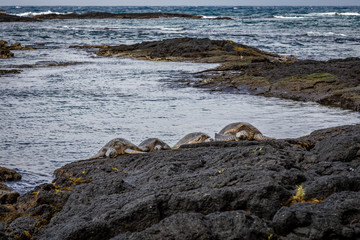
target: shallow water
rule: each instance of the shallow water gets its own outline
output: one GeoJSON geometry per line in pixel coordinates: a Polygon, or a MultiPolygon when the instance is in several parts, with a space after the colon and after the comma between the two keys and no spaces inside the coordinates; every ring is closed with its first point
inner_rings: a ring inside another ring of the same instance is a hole
{"type": "MultiPolygon", "coordinates": [[[[50,181],[54,170],[69,162],[90,157],[108,141],[116,137],[124,137],[137,144],[149,137],[157,137],[172,145],[187,133],[194,131],[202,131],[212,136],[228,123],[239,121],[247,121],[256,126],[266,135],[278,138],[298,137],[320,128],[360,122],[360,113],[324,107],[314,103],[307,103],[246,95],[212,93],[192,88],[172,88],[170,82],[186,78],[188,74],[217,66],[213,64],[154,62],[127,59],[94,57],[85,51],[72,49],[57,49],[55,50],[42,50],[47,53],[41,59],[41,63],[53,59],[69,60],[83,63],[71,66],[26,69],[20,74],[0,78],[1,88],[0,94],[1,104],[0,108],[2,136],[0,146],[0,165],[18,170],[23,176],[23,181],[11,184],[17,191],[25,191],[39,183],[50,181]]],[[[35,51],[17,52],[18,57],[26,59],[34,57],[35,51]]]]}
{"type": "MultiPolygon", "coordinates": [[[[175,87],[174,82],[191,77],[192,73],[218,66],[213,64],[154,62],[116,58],[102,58],[84,50],[70,49],[66,47],[75,44],[109,44],[130,43],[184,36],[209,37],[221,39],[231,39],[244,43],[257,43],[251,45],[257,47],[265,46],[264,50],[276,50],[281,53],[287,50],[291,53],[301,52],[316,59],[328,59],[335,55],[339,57],[358,56],[358,46],[354,42],[341,44],[337,46],[328,39],[338,36],[321,37],[305,33],[313,30],[305,27],[285,33],[289,23],[281,23],[282,19],[268,16],[263,12],[249,16],[247,20],[242,20],[233,8],[232,16],[239,20],[233,21],[222,21],[178,19],[130,20],[57,20],[40,23],[1,23],[0,39],[26,44],[43,43],[42,49],[31,51],[14,51],[16,57],[0,61],[0,68],[6,68],[28,64],[35,64],[36,68],[24,68],[22,73],[0,77],[0,127],[1,131],[0,148],[0,166],[16,169],[24,176],[22,181],[8,184],[18,191],[24,192],[32,189],[35,185],[51,181],[53,171],[67,163],[92,156],[108,141],[116,137],[126,138],[137,144],[149,137],[157,137],[172,145],[189,132],[202,131],[212,136],[228,123],[243,121],[249,122],[260,129],[266,135],[278,138],[299,137],[317,129],[360,122],[360,113],[321,106],[315,103],[308,103],[255,96],[223,93],[211,93],[205,90],[188,87],[175,87]],[[284,43],[296,38],[296,31],[305,38],[299,40],[305,42],[313,38],[314,46],[301,47],[284,43]],[[269,32],[263,27],[267,24],[276,24],[275,32],[269,32]],[[67,63],[75,63],[67,66],[45,67],[50,63],[67,63]],[[326,47],[338,49],[335,51],[326,51],[326,47]],[[257,34],[245,35],[251,30],[257,34]],[[340,51],[342,48],[351,50],[340,51]]],[[[344,26],[344,30],[336,28],[340,33],[355,34],[358,30],[351,30],[344,26]]],[[[325,21],[330,25],[336,16],[328,18],[319,16],[318,21],[325,21]]],[[[210,16],[216,13],[211,9],[202,9],[210,16]]],[[[194,9],[188,9],[189,13],[195,13],[194,9]]],[[[282,15],[286,13],[281,11],[275,14],[282,15]]],[[[350,21],[345,17],[342,21],[350,21]]]]}

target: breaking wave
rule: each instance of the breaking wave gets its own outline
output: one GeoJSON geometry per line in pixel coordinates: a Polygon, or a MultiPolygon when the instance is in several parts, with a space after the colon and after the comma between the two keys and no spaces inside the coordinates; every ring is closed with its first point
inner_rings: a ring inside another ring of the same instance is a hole
{"type": "Polygon", "coordinates": [[[14,15],[22,17],[31,17],[39,15],[57,14],[69,14],[70,12],[63,13],[57,12],[53,12],[50,10],[43,12],[23,12],[25,13],[14,14],[14,15]]]}

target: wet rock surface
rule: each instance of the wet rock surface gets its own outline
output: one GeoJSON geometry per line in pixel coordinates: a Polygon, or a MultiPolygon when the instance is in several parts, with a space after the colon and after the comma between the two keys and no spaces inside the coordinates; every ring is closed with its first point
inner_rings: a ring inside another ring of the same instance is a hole
{"type": "Polygon", "coordinates": [[[193,38],[175,38],[159,41],[145,42],[132,45],[106,46],[101,47],[96,53],[100,56],[108,56],[127,57],[150,60],[157,61],[188,61],[208,63],[220,63],[231,61],[248,61],[252,60],[257,61],[283,61],[288,58],[273,53],[262,51],[258,49],[236,43],[232,41],[220,40],[212,40],[205,38],[201,39],[193,38]]]}
{"type": "Polygon", "coordinates": [[[4,75],[11,74],[17,74],[21,72],[21,70],[15,69],[0,69],[0,77],[4,75]]]}
{"type": "Polygon", "coordinates": [[[17,200],[20,195],[19,193],[12,191],[12,189],[6,185],[1,182],[12,181],[16,181],[21,179],[21,175],[15,171],[7,168],[1,167],[0,168],[0,239],[8,239],[6,238],[5,237],[5,232],[1,230],[3,225],[2,226],[3,222],[5,222],[13,220],[19,216],[18,212],[15,207],[17,200]]]}
{"type": "Polygon", "coordinates": [[[2,40],[0,40],[0,58],[3,59],[9,58],[14,56],[14,53],[11,52],[7,42],[2,40]]]}
{"type": "Polygon", "coordinates": [[[294,139],[230,142],[214,142],[185,145],[176,150],[167,150],[141,154],[121,155],[113,159],[83,160],[68,164],[55,171],[55,179],[52,184],[44,184],[19,197],[15,206],[17,216],[0,225],[0,235],[10,238],[35,239],[356,239],[360,237],[360,125],[354,125],[318,130],[307,136],[294,139]],[[297,201],[290,205],[288,200],[298,195],[299,184],[305,191],[297,201]]]}
{"type": "Polygon", "coordinates": [[[35,48],[28,46],[23,46],[19,43],[14,43],[9,46],[7,41],[1,40],[0,41],[0,60],[1,58],[4,59],[9,58],[14,56],[14,53],[9,50],[32,50],[35,48]]]}
{"type": "Polygon", "coordinates": [[[14,170],[2,167],[0,167],[0,182],[9,181],[14,181],[19,180],[21,179],[21,175],[14,170]]]}
{"type": "MultiPolygon", "coordinates": [[[[142,19],[165,18],[185,18],[202,19],[204,16],[197,15],[177,13],[163,13],[159,12],[137,13],[118,13],[96,12],[87,12],[79,14],[78,13],[58,14],[50,14],[36,15],[32,17],[22,17],[14,15],[10,15],[5,13],[0,13],[0,22],[21,22],[38,21],[56,19],[142,19]]],[[[229,17],[224,16],[222,17],[210,18],[210,20],[234,20],[229,17]]]]}
{"type": "Polygon", "coordinates": [[[10,15],[5,13],[0,13],[0,22],[29,22],[38,21],[38,20],[28,17],[22,17],[14,15],[10,15]]]}
{"type": "Polygon", "coordinates": [[[360,111],[360,71],[359,67],[360,62],[360,58],[348,58],[346,59],[337,59],[326,61],[301,60],[283,63],[279,62],[251,62],[247,64],[232,63],[228,63],[210,72],[198,74],[199,80],[193,84],[197,87],[207,88],[213,91],[226,91],[261,95],[284,98],[302,101],[313,101],[322,104],[360,111]]]}

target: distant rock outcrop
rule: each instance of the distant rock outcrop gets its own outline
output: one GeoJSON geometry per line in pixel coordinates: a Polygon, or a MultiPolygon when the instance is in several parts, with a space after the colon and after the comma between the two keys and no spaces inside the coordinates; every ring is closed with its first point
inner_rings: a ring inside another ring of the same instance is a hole
{"type": "Polygon", "coordinates": [[[22,17],[14,15],[12,15],[4,13],[0,13],[0,22],[31,22],[38,21],[38,20],[33,18],[27,17],[22,17]]]}
{"type": "Polygon", "coordinates": [[[37,15],[32,18],[37,19],[42,19],[40,20],[50,19],[140,19],[161,18],[176,18],[174,17],[183,18],[202,18],[202,16],[196,15],[185,14],[177,13],[163,13],[159,12],[137,13],[117,13],[97,12],[88,12],[80,14],[75,13],[63,14],[49,14],[37,15]]]}

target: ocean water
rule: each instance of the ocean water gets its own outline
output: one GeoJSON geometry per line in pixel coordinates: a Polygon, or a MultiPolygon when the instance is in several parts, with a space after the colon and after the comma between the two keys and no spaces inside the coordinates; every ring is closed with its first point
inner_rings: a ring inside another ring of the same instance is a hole
{"type": "Polygon", "coordinates": [[[360,122],[360,113],[322,106],[315,104],[255,96],[224,93],[211,93],[205,90],[175,84],[191,77],[190,74],[218,66],[213,64],[153,62],[120,58],[104,58],[87,51],[67,48],[75,44],[127,44],[178,37],[208,37],[212,39],[227,39],[281,54],[320,60],[360,56],[360,7],[318,7],[314,8],[298,7],[26,7],[16,6],[11,7],[0,7],[9,13],[24,16],[39,14],[97,11],[118,13],[123,12],[171,12],[203,15],[205,19],[185,19],[181,18],[140,20],[121,19],[71,20],[53,20],[31,23],[0,23],[0,39],[12,42],[20,42],[24,45],[36,45],[38,49],[31,51],[14,51],[16,57],[0,61],[0,69],[21,68],[22,73],[0,77],[0,165],[17,170],[23,175],[23,180],[8,184],[21,193],[30,190],[36,185],[52,180],[53,171],[67,163],[92,156],[108,141],[116,137],[124,137],[136,144],[149,137],[157,137],[172,145],[189,132],[202,131],[212,136],[228,123],[245,120],[256,126],[266,135],[278,138],[299,137],[317,129],[360,122]],[[211,20],[218,16],[231,16],[234,20],[211,20]],[[47,66],[54,63],[60,66],[47,66]]]}

